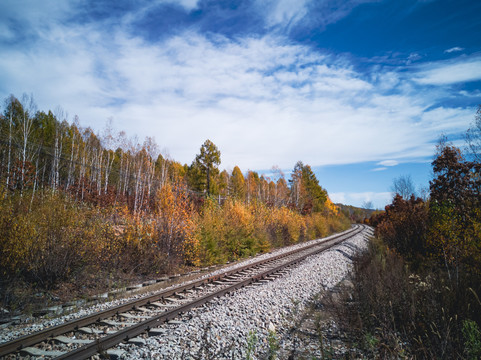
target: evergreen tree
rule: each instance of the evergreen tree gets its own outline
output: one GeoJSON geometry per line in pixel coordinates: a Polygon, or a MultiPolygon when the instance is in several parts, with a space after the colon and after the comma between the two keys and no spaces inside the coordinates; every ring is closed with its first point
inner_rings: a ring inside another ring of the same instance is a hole
{"type": "Polygon", "coordinates": [[[291,188],[291,203],[303,214],[308,214],[312,212],[318,212],[324,210],[324,205],[327,199],[327,193],[319,184],[319,182],[309,165],[305,165],[300,161],[298,161],[295,166],[290,180],[289,180],[291,188]]]}
{"type": "Polygon", "coordinates": [[[194,182],[193,180],[194,185],[198,188],[202,188],[209,195],[212,189],[211,178],[218,174],[218,166],[221,162],[220,158],[221,154],[216,145],[210,140],[206,140],[200,149],[200,153],[196,157],[191,167],[194,182]]]}

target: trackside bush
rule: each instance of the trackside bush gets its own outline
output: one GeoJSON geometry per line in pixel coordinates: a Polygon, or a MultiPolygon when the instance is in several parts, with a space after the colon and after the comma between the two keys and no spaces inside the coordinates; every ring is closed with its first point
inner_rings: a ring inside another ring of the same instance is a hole
{"type": "Polygon", "coordinates": [[[344,330],[349,333],[356,347],[360,348],[365,356],[377,358],[454,359],[478,359],[481,349],[481,339],[479,333],[479,324],[481,320],[481,304],[477,295],[481,290],[481,278],[464,273],[456,282],[452,281],[444,270],[436,268],[415,273],[399,254],[385,246],[379,239],[371,240],[369,250],[354,259],[354,270],[352,274],[353,289],[343,294],[343,299],[336,309],[335,313],[344,330]],[[366,342],[369,337],[372,341],[366,342]]]}
{"type": "Polygon", "coordinates": [[[98,220],[98,214],[73,202],[67,198],[57,194],[49,193],[31,198],[26,192],[23,197],[17,196],[1,200],[0,227],[0,249],[2,257],[1,268],[4,277],[20,276],[31,281],[36,282],[48,288],[59,281],[68,278],[71,273],[80,267],[96,258],[98,248],[96,237],[102,226],[98,220]]]}
{"type": "Polygon", "coordinates": [[[206,265],[235,260],[261,252],[265,252],[276,247],[285,246],[324,236],[330,233],[347,229],[350,225],[348,220],[340,215],[329,212],[325,214],[319,213],[313,213],[309,215],[302,215],[285,207],[269,207],[261,203],[246,204],[242,202],[227,199],[221,207],[215,200],[210,199],[205,203],[201,214],[196,218],[193,233],[196,249],[197,259],[193,262],[199,265],[206,265]]]}
{"type": "Polygon", "coordinates": [[[376,228],[376,234],[382,238],[390,248],[395,249],[409,260],[413,260],[418,257],[426,254],[426,237],[428,229],[429,219],[429,211],[428,204],[421,199],[413,196],[408,200],[403,199],[400,195],[396,195],[393,200],[392,204],[386,206],[385,212],[376,219],[379,223],[376,228]]]}
{"type": "Polygon", "coordinates": [[[243,258],[267,251],[273,248],[297,243],[345,229],[350,225],[344,217],[329,211],[304,215],[284,207],[272,207],[260,202],[246,203],[229,198],[221,205],[213,199],[207,199],[196,208],[184,187],[166,184],[153,197],[151,213],[132,214],[125,205],[101,207],[75,200],[66,193],[37,190],[34,196],[28,192],[0,197],[0,273],[2,277],[0,288],[4,295],[2,301],[12,302],[13,297],[7,295],[7,289],[14,282],[23,282],[34,289],[55,289],[62,281],[77,289],[85,288],[83,282],[88,280],[90,289],[98,282],[110,284],[110,279],[128,279],[135,276],[154,276],[160,273],[167,273],[184,266],[216,264],[243,258]]]}

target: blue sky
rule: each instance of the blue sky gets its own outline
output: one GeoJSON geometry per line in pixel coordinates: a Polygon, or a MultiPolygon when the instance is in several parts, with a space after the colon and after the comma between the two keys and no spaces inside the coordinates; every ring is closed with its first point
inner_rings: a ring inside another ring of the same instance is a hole
{"type": "Polygon", "coordinates": [[[209,1],[197,0],[111,1],[3,0],[0,4],[0,99],[12,93],[19,97],[25,92],[33,94],[40,110],[54,109],[60,104],[72,117],[78,114],[80,123],[101,132],[110,118],[114,127],[140,139],[153,135],[163,153],[180,162],[190,164],[204,141],[210,138],[222,152],[222,167],[230,170],[237,164],[243,171],[267,169],[277,165],[287,173],[299,159],[311,166],[333,200],[355,205],[371,200],[378,209],[390,201],[390,188],[394,177],[408,174],[419,187],[427,187],[436,142],[443,133],[462,147],[462,135],[473,121],[477,105],[481,103],[481,1],[451,1],[285,0],[209,1]]]}

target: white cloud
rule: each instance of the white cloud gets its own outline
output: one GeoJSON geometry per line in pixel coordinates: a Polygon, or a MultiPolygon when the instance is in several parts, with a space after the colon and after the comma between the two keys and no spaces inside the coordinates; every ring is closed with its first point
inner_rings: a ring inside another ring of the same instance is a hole
{"type": "Polygon", "coordinates": [[[385,160],[380,162],[379,161],[378,165],[392,167],[392,166],[396,166],[400,163],[398,161],[394,160],[385,160]]]}
{"type": "MultiPolygon", "coordinates": [[[[179,3],[186,9],[190,11],[196,8],[197,8],[199,0],[178,0],[179,3]]],[[[169,1],[178,2],[174,0],[164,0],[168,2],[169,1]]]]}
{"type": "Polygon", "coordinates": [[[411,53],[408,57],[406,61],[407,66],[408,65],[421,59],[422,59],[422,56],[420,54],[416,53],[411,53]]]}
{"type": "MultiPolygon", "coordinates": [[[[107,118],[113,117],[115,126],[131,135],[155,136],[160,147],[168,149],[175,160],[190,163],[204,140],[210,138],[221,149],[223,166],[232,168],[237,164],[243,169],[268,169],[274,164],[290,169],[299,159],[310,165],[342,164],[383,159],[399,159],[380,162],[378,170],[390,166],[403,157],[418,158],[432,155],[432,143],[441,132],[454,133],[470,122],[473,114],[470,109],[437,108],[426,111],[436,97],[435,90],[420,95],[403,74],[392,70],[375,69],[377,76],[366,76],[357,71],[348,59],[332,57],[306,46],[294,45],[281,36],[246,37],[233,40],[219,36],[203,35],[191,30],[153,44],[118,29],[107,32],[99,25],[62,25],[53,23],[40,33],[41,40],[33,47],[5,49],[0,60],[0,96],[33,92],[41,109],[48,110],[59,104],[71,114],[78,114],[82,125],[101,129],[107,118]]],[[[443,63],[422,69],[424,75],[447,64],[443,63]]]]}
{"type": "Polygon", "coordinates": [[[432,85],[442,85],[481,80],[481,58],[466,59],[462,58],[455,61],[456,62],[442,63],[434,63],[423,66],[415,81],[421,84],[432,85]]]}
{"type": "Polygon", "coordinates": [[[424,112],[421,116],[420,125],[425,128],[420,130],[425,132],[429,131],[433,131],[438,134],[445,133],[453,133],[460,129],[464,129],[468,127],[474,116],[474,111],[471,109],[439,107],[424,112]]]}
{"type": "Polygon", "coordinates": [[[268,5],[270,9],[269,14],[267,18],[268,25],[272,26],[278,24],[289,24],[296,23],[302,19],[307,13],[307,6],[310,0],[277,0],[268,2],[268,5]]]}
{"type": "Polygon", "coordinates": [[[347,204],[346,197],[346,193],[342,192],[338,192],[336,193],[329,193],[329,197],[333,203],[336,203],[347,204]]]}
{"type": "Polygon", "coordinates": [[[19,32],[31,34],[40,31],[44,31],[44,29],[51,29],[69,14],[73,7],[81,1],[77,0],[67,1],[47,0],[43,1],[29,0],[4,0],[0,2],[0,24],[2,24],[2,34],[10,36],[14,33],[19,32]],[[15,27],[9,27],[12,21],[15,27]],[[14,23],[21,24],[21,26],[16,26],[14,23]]]}
{"type": "Polygon", "coordinates": [[[456,47],[458,46],[454,47],[444,50],[446,51],[443,52],[448,53],[459,52],[464,50],[464,48],[460,47],[456,47]]]}
{"type": "Polygon", "coordinates": [[[389,192],[350,192],[352,193],[344,192],[339,192],[337,193],[330,193],[329,196],[331,200],[335,203],[339,203],[351,205],[358,207],[362,207],[363,204],[371,201],[376,209],[384,209],[384,207],[392,201],[392,194],[389,192]]]}
{"type": "Polygon", "coordinates": [[[255,6],[257,11],[263,13],[265,17],[266,25],[269,27],[280,26],[289,32],[294,26],[309,27],[315,27],[318,29],[324,29],[327,25],[335,23],[350,14],[354,8],[364,3],[376,2],[378,0],[326,0],[322,1],[310,0],[255,0],[255,6]]]}
{"type": "Polygon", "coordinates": [[[178,5],[182,7],[187,11],[191,11],[197,8],[198,6],[199,0],[154,0],[156,1],[151,1],[151,3],[144,8],[142,12],[145,12],[145,10],[152,6],[156,6],[158,4],[165,4],[178,5]]]}
{"type": "Polygon", "coordinates": [[[476,90],[470,91],[463,90],[459,91],[459,93],[460,95],[468,97],[480,97],[481,95],[481,91],[478,89],[474,89],[476,90]]]}

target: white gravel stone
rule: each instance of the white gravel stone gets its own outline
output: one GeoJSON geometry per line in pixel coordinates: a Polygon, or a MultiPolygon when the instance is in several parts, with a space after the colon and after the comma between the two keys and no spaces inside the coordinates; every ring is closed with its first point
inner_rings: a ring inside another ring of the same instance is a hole
{"type": "MultiPolygon", "coordinates": [[[[154,294],[156,292],[148,292],[114,300],[96,304],[92,306],[79,306],[78,310],[66,315],[53,318],[54,315],[48,315],[42,318],[37,318],[31,317],[23,318],[21,322],[2,327],[0,330],[0,344],[22,336],[43,330],[49,327],[55,326],[93,313],[107,309],[114,306],[123,304],[131,300],[154,294]]],[[[250,258],[232,265],[204,275],[198,278],[204,278],[223,273],[248,264],[276,255],[307,246],[315,242],[320,242],[330,238],[336,235],[332,235],[328,237],[294,245],[275,250],[269,253],[250,258]]],[[[180,285],[176,284],[166,288],[167,289],[180,285]]]]}
{"type": "Polygon", "coordinates": [[[371,235],[370,229],[323,253],[308,258],[285,276],[259,286],[245,288],[211,302],[197,309],[192,310],[183,316],[186,321],[175,327],[164,325],[170,335],[151,337],[146,340],[146,345],[141,347],[130,346],[126,359],[148,358],[153,359],[194,359],[205,358],[228,359],[243,359],[247,357],[249,339],[256,338],[255,344],[251,340],[251,357],[255,359],[263,357],[269,348],[269,332],[280,340],[298,312],[302,312],[309,299],[322,289],[328,290],[336,285],[347,275],[351,265],[351,255],[367,246],[366,235],[371,235]]]}

